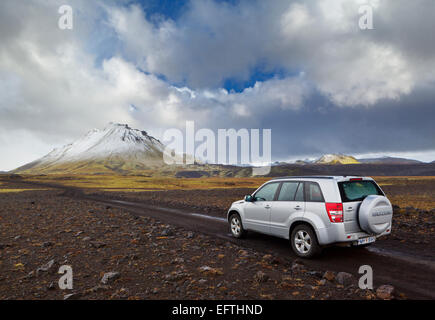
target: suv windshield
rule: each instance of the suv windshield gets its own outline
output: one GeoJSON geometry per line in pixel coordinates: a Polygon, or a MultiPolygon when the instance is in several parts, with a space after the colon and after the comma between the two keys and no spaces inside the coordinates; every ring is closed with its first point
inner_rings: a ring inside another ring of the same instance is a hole
{"type": "Polygon", "coordinates": [[[366,181],[355,181],[339,182],[338,184],[341,196],[343,202],[362,201],[369,195],[384,195],[380,189],[373,181],[368,180],[366,181]]]}

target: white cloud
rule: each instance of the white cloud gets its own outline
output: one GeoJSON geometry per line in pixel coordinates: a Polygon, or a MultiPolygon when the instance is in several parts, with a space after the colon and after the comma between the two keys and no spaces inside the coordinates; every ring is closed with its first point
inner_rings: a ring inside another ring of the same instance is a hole
{"type": "Polygon", "coordinates": [[[390,46],[378,46],[361,44],[360,50],[364,52],[364,56],[360,56],[359,59],[353,58],[351,63],[347,62],[345,55],[351,50],[357,49],[354,43],[346,41],[342,43],[335,43],[326,51],[324,56],[327,61],[332,61],[331,56],[343,56],[343,59],[337,59],[316,69],[312,74],[316,80],[319,89],[330,97],[333,102],[340,106],[373,105],[381,99],[399,99],[402,95],[410,93],[415,83],[413,74],[404,58],[390,46]],[[367,65],[367,61],[370,61],[370,65],[367,65]]]}
{"type": "Polygon", "coordinates": [[[307,7],[303,5],[298,3],[293,3],[295,4],[291,4],[290,8],[284,12],[284,13],[281,17],[281,26],[283,34],[293,34],[301,31],[302,28],[306,28],[312,26],[315,22],[312,17],[308,11],[307,7]]]}
{"type": "MultiPolygon", "coordinates": [[[[199,1],[193,0],[187,14],[179,21],[163,20],[156,24],[150,22],[138,6],[109,10],[113,26],[123,40],[127,52],[134,61],[147,71],[164,75],[173,82],[186,81],[191,88],[218,87],[228,78],[235,78],[243,81],[249,78],[254,66],[263,65],[266,70],[283,69],[291,73],[295,70],[304,70],[308,81],[340,106],[373,105],[383,99],[395,99],[408,94],[414,87],[435,79],[421,65],[421,57],[412,57],[403,52],[394,39],[401,33],[400,22],[390,20],[389,11],[407,12],[410,4],[403,1],[390,1],[334,0],[305,2],[271,1],[242,1],[236,5],[218,4],[211,0],[199,1]],[[359,14],[358,9],[363,4],[371,4],[374,10],[376,30],[363,31],[358,28],[359,14]],[[392,39],[380,38],[384,33],[390,34],[392,39]],[[390,28],[382,28],[386,20],[390,28]]],[[[433,54],[430,63],[435,66],[433,54]]]]}
{"type": "Polygon", "coordinates": [[[0,130],[0,171],[6,171],[14,169],[38,158],[52,150],[52,146],[39,139],[35,139],[32,133],[27,130],[17,128],[16,130],[10,131],[6,131],[0,130]]]}

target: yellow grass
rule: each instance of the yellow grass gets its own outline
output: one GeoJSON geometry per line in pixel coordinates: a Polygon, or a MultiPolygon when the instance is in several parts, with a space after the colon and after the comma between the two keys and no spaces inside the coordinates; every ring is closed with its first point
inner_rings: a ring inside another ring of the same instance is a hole
{"type": "Polygon", "coordinates": [[[0,193],[16,193],[28,191],[41,191],[50,190],[48,189],[0,189],[0,193]]]}
{"type": "Polygon", "coordinates": [[[415,176],[399,177],[387,177],[383,176],[381,177],[374,177],[374,178],[387,194],[392,203],[401,207],[401,208],[412,207],[427,210],[431,210],[435,208],[435,177],[431,176],[419,177],[415,176]]]}
{"type": "MultiPolygon", "coordinates": [[[[183,178],[161,177],[130,176],[112,175],[74,175],[70,176],[60,175],[48,175],[44,176],[24,176],[25,180],[76,187],[86,189],[90,192],[97,190],[109,192],[138,192],[168,190],[199,190],[223,188],[227,189],[238,188],[256,188],[266,181],[272,179],[263,177],[235,178],[209,177],[211,178],[183,178]]],[[[381,176],[374,178],[381,186],[387,194],[392,203],[401,207],[406,207],[410,206],[422,209],[429,210],[435,208],[435,177],[417,177],[413,176],[405,177],[389,177],[381,176]]],[[[20,192],[26,190],[14,189],[7,189],[1,192],[20,192]]]]}
{"type": "Polygon", "coordinates": [[[46,176],[27,176],[24,180],[46,183],[90,189],[97,189],[109,191],[122,191],[127,192],[161,190],[172,190],[183,189],[187,190],[198,189],[231,188],[252,188],[257,187],[271,178],[223,178],[219,177],[203,178],[174,178],[158,177],[128,176],[102,175],[76,175],[72,176],[50,175],[46,176]]]}

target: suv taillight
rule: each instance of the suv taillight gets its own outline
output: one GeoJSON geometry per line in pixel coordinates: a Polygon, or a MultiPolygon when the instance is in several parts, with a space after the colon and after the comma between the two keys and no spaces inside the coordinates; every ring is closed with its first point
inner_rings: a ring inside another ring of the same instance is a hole
{"type": "Polygon", "coordinates": [[[339,223],[343,222],[343,204],[341,203],[326,203],[326,210],[328,214],[329,218],[332,223],[339,223]]]}

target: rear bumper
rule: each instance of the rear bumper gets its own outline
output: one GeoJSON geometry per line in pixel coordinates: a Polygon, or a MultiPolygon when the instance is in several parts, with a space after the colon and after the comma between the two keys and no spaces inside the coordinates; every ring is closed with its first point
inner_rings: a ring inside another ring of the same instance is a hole
{"type": "MultiPolygon", "coordinates": [[[[320,245],[327,245],[337,243],[356,243],[358,239],[374,236],[365,232],[358,232],[346,233],[345,230],[344,223],[335,223],[337,224],[332,224],[326,228],[321,228],[316,230],[316,234],[320,245]]],[[[387,235],[391,233],[391,224],[384,233],[375,236],[378,238],[382,236],[387,235]]]]}

